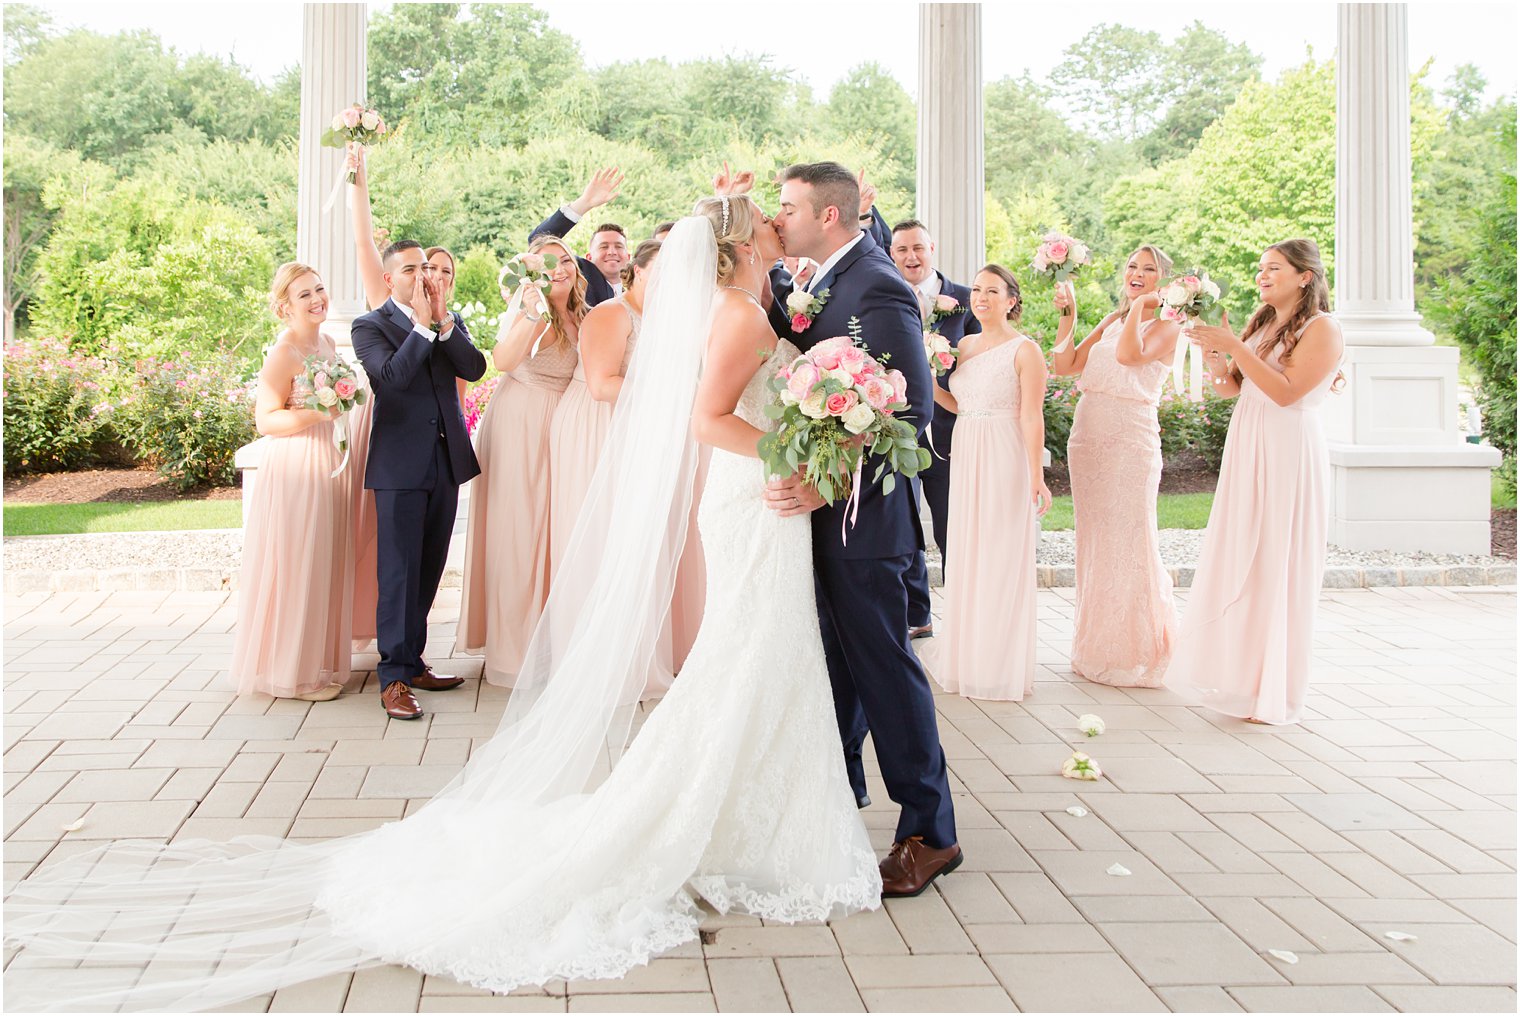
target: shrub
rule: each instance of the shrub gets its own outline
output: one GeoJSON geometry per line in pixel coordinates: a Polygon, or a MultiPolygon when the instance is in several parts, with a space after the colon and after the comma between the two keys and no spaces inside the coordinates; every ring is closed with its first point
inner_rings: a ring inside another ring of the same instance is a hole
{"type": "Polygon", "coordinates": [[[503,375],[493,372],[490,376],[470,386],[466,394],[462,405],[468,432],[474,435],[490,401],[503,375]]]}
{"type": "Polygon", "coordinates": [[[1044,404],[1045,447],[1050,451],[1053,461],[1065,463],[1067,455],[1067,446],[1076,407],[1080,394],[1076,387],[1077,378],[1052,375],[1048,379],[1044,404]]]}
{"type": "Polygon", "coordinates": [[[51,339],[7,343],[4,348],[3,414],[5,474],[52,469],[70,470],[93,464],[113,438],[111,393],[114,371],[103,359],[72,354],[62,342],[51,339]]]}
{"type": "Polygon", "coordinates": [[[1211,468],[1217,469],[1221,463],[1226,439],[1236,400],[1217,397],[1206,391],[1202,401],[1194,405],[1194,420],[1191,447],[1211,468]]]}
{"type": "Polygon", "coordinates": [[[203,484],[232,485],[237,481],[234,460],[237,449],[257,437],[253,421],[254,386],[240,360],[228,353],[161,360],[145,359],[138,362],[130,390],[117,413],[117,427],[142,462],[152,466],[181,491],[203,484]]]}
{"type": "Polygon", "coordinates": [[[1193,446],[1196,436],[1199,413],[1197,407],[1201,404],[1190,402],[1186,395],[1177,395],[1168,383],[1164,389],[1157,409],[1162,457],[1164,461],[1173,459],[1193,446]]]}

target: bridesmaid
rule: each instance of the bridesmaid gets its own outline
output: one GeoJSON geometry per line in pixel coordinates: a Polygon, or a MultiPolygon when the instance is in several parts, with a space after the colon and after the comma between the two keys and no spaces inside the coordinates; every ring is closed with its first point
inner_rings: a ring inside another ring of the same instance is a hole
{"type": "Polygon", "coordinates": [[[1216,391],[1225,397],[1239,396],[1229,428],[1218,485],[1176,652],[1165,685],[1185,698],[1225,714],[1261,723],[1286,724],[1301,720],[1310,673],[1314,618],[1323,576],[1328,532],[1330,468],[1319,410],[1328,392],[1338,387],[1343,344],[1339,326],[1330,315],[1325,269],[1315,242],[1293,238],[1268,248],[1260,259],[1257,281],[1262,301],[1238,339],[1230,329],[1227,314],[1221,327],[1193,323],[1188,336],[1202,347],[1216,391]]]}
{"type": "Polygon", "coordinates": [[[1060,319],[1053,361],[1054,374],[1081,375],[1079,399],[1068,444],[1076,539],[1076,605],[1071,670],[1090,681],[1120,687],[1159,687],[1169,662],[1177,628],[1171,580],[1160,556],[1156,511],[1162,461],[1157,405],[1180,332],[1177,323],[1155,319],[1159,282],[1170,273],[1172,261],[1154,245],[1142,245],[1128,257],[1119,304],[1075,349],[1069,343],[1076,318],[1075,291],[1069,284],[1056,288],[1055,305],[1071,312],[1060,319]]]}
{"type": "Polygon", "coordinates": [[[1014,329],[1023,309],[1018,284],[1008,269],[994,263],[983,268],[972,281],[970,305],[982,331],[961,340],[958,367],[950,376],[948,392],[936,385],[935,402],[958,416],[950,457],[958,464],[951,474],[945,595],[946,637],[921,650],[935,679],[945,690],[971,698],[1019,701],[1034,690],[1036,647],[1036,587],[1035,560],[1040,518],[1049,508],[1052,497],[1043,477],[1043,410],[1047,371],[1040,345],[1014,329]]]}
{"type": "Polygon", "coordinates": [[[547,324],[529,315],[529,303],[536,309],[542,298],[536,289],[529,289],[522,309],[504,320],[491,358],[503,376],[479,425],[475,445],[482,471],[470,494],[463,597],[454,652],[485,656],[484,675],[489,683],[511,687],[548,595],[550,548],[550,428],[556,409],[577,365],[580,327],[586,311],[586,283],[571,252],[560,239],[543,234],[532,241],[527,252],[554,254],[558,260],[547,296],[550,320],[547,324]]]}
{"type": "Polygon", "coordinates": [[[354,465],[332,477],[342,458],[332,439],[336,413],[303,407],[312,391],[304,375],[307,356],[335,357],[334,342],[319,331],[328,311],[328,295],[315,269],[290,261],[277,269],[271,289],[271,307],[285,326],[267,355],[259,377],[254,421],[260,434],[272,438],[258,472],[246,522],[231,676],[237,692],[324,702],[338,696],[349,678],[353,581],[350,521],[354,465]]]}

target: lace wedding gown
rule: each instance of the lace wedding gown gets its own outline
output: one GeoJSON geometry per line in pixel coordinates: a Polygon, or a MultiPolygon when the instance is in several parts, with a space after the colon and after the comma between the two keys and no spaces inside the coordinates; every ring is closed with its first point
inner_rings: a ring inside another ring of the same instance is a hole
{"type": "MultiPolygon", "coordinates": [[[[255,853],[229,862],[202,844],[189,853],[188,892],[219,894],[193,928],[182,918],[166,939],[161,928],[136,928],[137,942],[112,943],[128,923],[101,911],[135,904],[130,878],[111,893],[71,888],[72,874],[43,876],[6,935],[41,953],[44,969],[7,973],[7,989],[25,988],[26,1001],[39,1006],[207,1007],[345,969],[395,962],[499,992],[552,979],[617,978],[656,954],[698,937],[699,896],[721,912],[738,911],[778,921],[822,920],[880,906],[877,861],[847,783],[813,594],[810,524],[806,517],[781,518],[763,506],[763,472],[755,459],[713,450],[698,523],[709,563],[706,611],[701,631],[678,679],[595,791],[535,801],[444,793],[404,821],[336,843],[310,846],[249,842],[255,853]],[[70,971],[44,968],[48,955],[78,956],[77,940],[93,935],[112,964],[149,961],[146,982],[159,967],[164,987],[59,987],[70,971]],[[261,863],[272,871],[261,900],[245,908],[217,864],[253,885],[261,863]]],[[[794,348],[784,343],[759,368],[738,402],[737,415],[764,429],[765,380],[794,348]]],[[[131,862],[131,845],[118,844],[112,860],[131,862]]],[[[169,858],[149,844],[146,856],[161,867],[169,858]]],[[[165,879],[154,899],[176,888],[165,879]]]]}

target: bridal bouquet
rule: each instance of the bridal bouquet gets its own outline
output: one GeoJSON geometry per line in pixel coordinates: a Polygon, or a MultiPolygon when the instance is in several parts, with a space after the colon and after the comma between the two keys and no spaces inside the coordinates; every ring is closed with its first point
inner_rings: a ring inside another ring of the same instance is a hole
{"type": "Polygon", "coordinates": [[[925,352],[933,375],[939,377],[947,373],[954,366],[958,351],[943,334],[925,329],[923,333],[925,352]]]}
{"type": "MultiPolygon", "coordinates": [[[[356,103],[340,111],[334,118],[329,129],[322,134],[320,142],[323,147],[344,148],[351,143],[368,145],[384,139],[388,132],[388,127],[379,113],[374,109],[356,103]]],[[[356,172],[350,169],[346,177],[348,183],[353,184],[356,180],[356,172]]]]}
{"type": "MultiPolygon", "coordinates": [[[[1053,231],[1046,234],[1038,246],[1030,267],[1037,273],[1050,276],[1057,284],[1067,282],[1080,267],[1091,264],[1091,251],[1085,243],[1063,233],[1053,231]]],[[[1061,316],[1068,316],[1071,312],[1069,307],[1063,307],[1061,316]]]]}
{"type": "Polygon", "coordinates": [[[528,286],[536,288],[539,293],[537,310],[527,310],[526,313],[543,323],[550,322],[550,312],[546,296],[551,285],[550,274],[556,269],[559,259],[556,255],[548,253],[522,253],[510,258],[499,273],[498,280],[503,299],[508,302],[508,308],[502,320],[509,320],[519,307],[523,307],[528,286]]]}
{"type": "Polygon", "coordinates": [[[1228,284],[1213,281],[1203,269],[1193,269],[1188,272],[1177,276],[1160,287],[1158,291],[1161,303],[1157,311],[1157,318],[1184,323],[1201,318],[1210,323],[1218,323],[1221,298],[1228,289],[1228,284]]]}
{"type": "Polygon", "coordinates": [[[368,400],[369,392],[363,385],[353,367],[340,357],[328,360],[313,356],[306,358],[304,378],[311,392],[304,402],[306,408],[326,412],[337,406],[339,414],[334,426],[334,443],[343,454],[343,459],[331,475],[335,477],[346,467],[349,453],[349,438],[347,414],[368,400]]]}
{"type": "Polygon", "coordinates": [[[883,494],[894,490],[897,473],[910,477],[930,465],[929,453],[919,446],[914,425],[896,415],[909,408],[906,398],[906,379],[900,370],[888,370],[858,343],[858,326],[852,318],[852,335],[826,339],[784,366],[767,383],[778,399],[765,410],[779,425],[760,440],[758,450],[767,475],[789,475],[801,468],[804,478],[828,503],[844,497],[857,508],[866,454],[881,458],[871,482],[881,481],[883,494]]]}

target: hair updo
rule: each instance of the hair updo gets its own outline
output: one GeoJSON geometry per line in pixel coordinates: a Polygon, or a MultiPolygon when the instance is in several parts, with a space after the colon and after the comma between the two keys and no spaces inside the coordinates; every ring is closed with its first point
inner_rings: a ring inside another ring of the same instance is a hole
{"type": "Polygon", "coordinates": [[[619,277],[625,291],[631,288],[635,280],[636,274],[635,269],[647,269],[654,260],[662,245],[662,240],[647,240],[640,243],[629,260],[620,268],[619,277]]]}
{"type": "Polygon", "coordinates": [[[307,274],[320,275],[315,268],[297,261],[290,261],[282,264],[276,269],[268,296],[268,306],[274,316],[283,320],[282,309],[289,303],[289,291],[298,279],[307,274]]]}
{"type": "Polygon", "coordinates": [[[754,204],[748,197],[710,197],[699,200],[692,214],[706,217],[712,226],[717,246],[717,280],[719,284],[728,284],[735,277],[739,261],[738,246],[752,241],[754,236],[754,204]]]}
{"type": "Polygon", "coordinates": [[[1007,317],[1009,321],[1016,322],[1021,318],[1023,307],[1020,286],[1013,274],[1004,266],[994,263],[989,263],[981,268],[977,274],[988,273],[995,275],[1004,283],[1010,296],[1014,301],[1014,305],[1009,311],[1007,317]]]}

